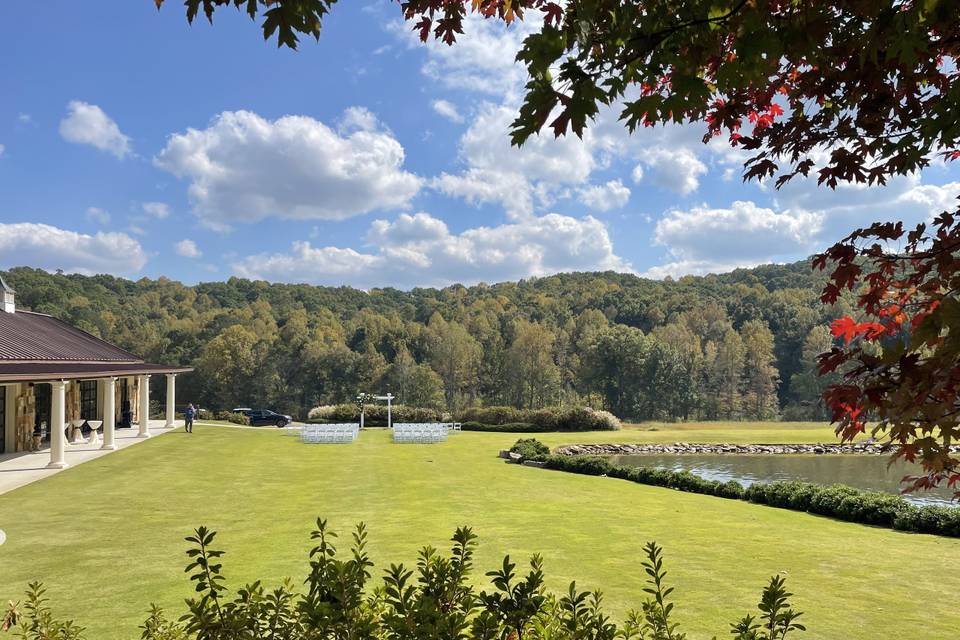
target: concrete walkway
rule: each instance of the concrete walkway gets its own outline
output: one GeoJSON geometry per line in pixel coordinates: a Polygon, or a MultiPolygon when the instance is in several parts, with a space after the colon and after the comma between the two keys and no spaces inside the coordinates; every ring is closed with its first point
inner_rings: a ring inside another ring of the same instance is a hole
{"type": "MultiPolygon", "coordinates": [[[[49,447],[36,452],[23,452],[0,455],[0,495],[62,471],[64,469],[47,469],[50,458],[49,447]]],[[[66,461],[71,467],[112,453],[112,451],[100,449],[103,435],[96,445],[78,444],[66,444],[66,461]]],[[[118,451],[148,440],[137,437],[138,429],[116,429],[115,434],[115,442],[118,451]]],[[[153,438],[183,426],[183,420],[177,421],[175,429],[166,429],[164,420],[150,420],[150,428],[153,438]]]]}

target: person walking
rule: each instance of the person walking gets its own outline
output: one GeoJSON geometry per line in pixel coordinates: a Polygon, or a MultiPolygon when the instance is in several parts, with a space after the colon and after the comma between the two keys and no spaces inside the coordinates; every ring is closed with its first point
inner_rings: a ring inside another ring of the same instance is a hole
{"type": "Polygon", "coordinates": [[[185,419],[185,430],[188,434],[193,432],[193,421],[196,414],[196,410],[192,404],[189,404],[184,413],[185,419]]]}

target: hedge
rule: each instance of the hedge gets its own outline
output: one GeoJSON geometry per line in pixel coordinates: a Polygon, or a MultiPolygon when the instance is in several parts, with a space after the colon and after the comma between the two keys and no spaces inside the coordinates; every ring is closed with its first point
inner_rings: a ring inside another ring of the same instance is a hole
{"type": "Polygon", "coordinates": [[[221,411],[216,414],[216,419],[226,421],[240,425],[250,426],[250,420],[248,416],[242,413],[238,413],[227,411],[221,411]]]}
{"type": "Polygon", "coordinates": [[[927,533],[960,538],[960,508],[940,506],[917,506],[896,495],[862,490],[843,485],[821,485],[798,481],[778,481],[767,483],[756,483],[746,488],[735,481],[721,482],[708,480],[685,471],[618,465],[598,456],[568,456],[553,455],[542,458],[546,468],[580,474],[612,477],[642,484],[672,488],[677,490],[745,501],[826,516],[842,520],[911,532],[927,533]]]}
{"type": "MultiPolygon", "coordinates": [[[[360,412],[355,404],[343,404],[339,405],[325,405],[312,408],[308,414],[308,422],[315,423],[358,423],[360,419],[360,412]]],[[[450,421],[450,415],[438,409],[400,405],[393,405],[391,410],[393,422],[428,423],[450,421]]],[[[387,422],[387,406],[383,404],[369,404],[364,407],[364,421],[367,426],[379,425],[386,426],[387,422]]]]}
{"type": "Polygon", "coordinates": [[[500,433],[544,433],[552,430],[530,423],[483,424],[478,422],[465,422],[460,425],[463,431],[493,432],[500,433]]]}
{"type": "Polygon", "coordinates": [[[588,407],[550,408],[531,410],[525,410],[501,406],[491,406],[487,407],[473,407],[464,410],[457,415],[457,421],[464,423],[475,423],[486,425],[504,426],[511,424],[530,424],[536,426],[538,431],[544,432],[553,431],[588,431],[619,430],[621,426],[620,420],[608,412],[594,409],[588,407]]]}

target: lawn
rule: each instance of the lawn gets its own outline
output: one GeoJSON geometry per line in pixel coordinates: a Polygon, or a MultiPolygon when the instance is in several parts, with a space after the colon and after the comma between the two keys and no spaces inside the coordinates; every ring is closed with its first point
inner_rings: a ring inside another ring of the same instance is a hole
{"type": "MultiPolygon", "coordinates": [[[[677,586],[678,618],[693,639],[727,636],[728,622],[754,609],[760,589],[772,573],[784,573],[810,631],[799,637],[850,640],[882,637],[938,640],[956,637],[960,615],[952,599],[944,596],[945,579],[960,571],[960,540],[894,532],[756,505],[623,482],[503,464],[494,454],[517,438],[509,434],[462,433],[439,445],[393,445],[386,430],[368,430],[352,445],[304,445],[279,430],[197,426],[195,434],[171,433],[69,470],[0,497],[0,522],[9,540],[0,549],[0,603],[18,597],[28,580],[45,580],[57,612],[74,617],[96,640],[132,639],[150,601],[180,611],[179,602],[191,592],[183,573],[185,537],[195,525],[205,524],[219,531],[218,543],[227,550],[225,570],[233,586],[259,577],[272,584],[287,576],[302,579],[314,517],[322,514],[344,535],[359,519],[369,523],[372,556],[380,569],[394,561],[413,561],[418,546],[429,544],[443,548],[456,525],[471,524],[480,536],[476,573],[495,567],[504,552],[521,559],[542,551],[551,586],[559,590],[575,578],[581,587],[602,588],[608,608],[618,615],[642,601],[643,573],[639,566],[642,544],[653,539],[665,546],[670,580],[677,586]]],[[[540,438],[552,445],[574,442],[649,441],[805,442],[831,441],[830,430],[820,425],[766,425],[631,428],[618,433],[546,434],[540,438]]]]}

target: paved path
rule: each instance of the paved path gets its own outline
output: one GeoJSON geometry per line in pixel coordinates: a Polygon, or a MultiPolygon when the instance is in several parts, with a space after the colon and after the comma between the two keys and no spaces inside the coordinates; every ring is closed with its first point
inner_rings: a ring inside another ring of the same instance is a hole
{"type": "MultiPolygon", "coordinates": [[[[24,452],[0,455],[0,495],[59,472],[63,469],[49,469],[45,466],[50,462],[49,448],[36,452],[24,452]]],[[[77,465],[113,453],[100,449],[103,435],[96,445],[78,444],[66,444],[66,462],[71,466],[77,465]]],[[[138,430],[135,428],[115,430],[115,441],[118,450],[146,441],[137,436],[138,430]]],[[[173,431],[164,427],[165,420],[150,420],[150,428],[153,437],[173,431]]],[[[178,427],[182,428],[182,421],[177,421],[178,427]]]]}

